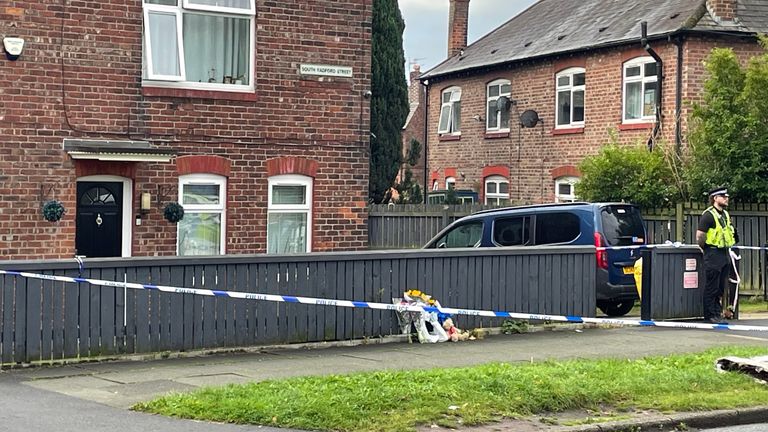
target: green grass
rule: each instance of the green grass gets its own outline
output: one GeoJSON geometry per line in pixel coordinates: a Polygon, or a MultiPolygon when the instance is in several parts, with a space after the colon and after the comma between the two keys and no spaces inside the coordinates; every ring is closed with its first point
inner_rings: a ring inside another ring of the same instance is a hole
{"type": "Polygon", "coordinates": [[[740,298],[739,307],[739,313],[755,313],[768,312],[768,302],[764,301],[762,296],[757,296],[746,299],[740,298]]]}
{"type": "Polygon", "coordinates": [[[755,347],[714,348],[703,353],[631,360],[606,359],[524,364],[489,364],[475,367],[405,371],[394,371],[286,379],[205,389],[186,394],[174,394],[134,406],[136,410],[200,420],[318,430],[361,431],[413,431],[417,425],[437,424],[442,426],[475,425],[540,413],[552,413],[581,408],[595,410],[606,406],[623,413],[637,409],[653,409],[663,411],[692,411],[768,405],[768,389],[741,373],[716,373],[713,362],[720,356],[737,356],[748,357],[768,354],[768,350],[755,347]]]}

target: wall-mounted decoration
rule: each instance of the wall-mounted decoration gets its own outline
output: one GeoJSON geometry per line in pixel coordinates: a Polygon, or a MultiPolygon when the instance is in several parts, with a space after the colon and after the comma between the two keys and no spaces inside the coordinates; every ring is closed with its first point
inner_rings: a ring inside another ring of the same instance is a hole
{"type": "Polygon", "coordinates": [[[184,208],[177,202],[169,202],[164,209],[164,218],[172,223],[177,223],[183,219],[184,215],[184,208]]]}
{"type": "Polygon", "coordinates": [[[42,207],[42,214],[45,220],[52,222],[58,222],[63,216],[66,211],[63,205],[60,201],[56,200],[48,200],[42,207]]]}

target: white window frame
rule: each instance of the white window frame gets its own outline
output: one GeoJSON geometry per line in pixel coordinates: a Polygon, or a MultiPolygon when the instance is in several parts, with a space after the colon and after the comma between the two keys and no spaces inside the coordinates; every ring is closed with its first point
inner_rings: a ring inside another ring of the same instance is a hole
{"type": "Polygon", "coordinates": [[[508,201],[510,200],[509,189],[509,180],[502,176],[494,175],[485,178],[483,185],[484,189],[484,204],[489,204],[489,198],[496,200],[497,205],[499,199],[504,199],[508,201]],[[507,183],[508,192],[505,194],[498,192],[500,189],[499,185],[504,183],[507,183]],[[488,192],[488,183],[495,183],[497,192],[493,193],[488,192]]]}
{"type": "Polygon", "coordinates": [[[454,177],[447,177],[445,180],[445,182],[446,190],[450,190],[453,186],[454,190],[455,188],[456,181],[454,177]]]}
{"type": "MultiPolygon", "coordinates": [[[[438,118],[438,134],[461,135],[460,124],[457,130],[454,124],[454,119],[457,102],[461,102],[462,91],[460,87],[454,86],[446,89],[441,92],[441,107],[438,118]],[[440,125],[440,120],[443,116],[443,111],[447,109],[449,113],[447,123],[444,125],[440,125]],[[446,97],[446,93],[450,95],[447,102],[445,101],[446,97]]],[[[458,112],[459,120],[461,114],[460,103],[458,106],[458,112]]]]}
{"type": "MultiPolygon", "coordinates": [[[[652,83],[657,83],[658,79],[657,75],[645,76],[645,65],[656,62],[651,56],[645,56],[632,59],[624,63],[622,70],[622,123],[630,124],[635,123],[646,123],[655,121],[657,114],[647,116],[641,114],[640,118],[636,119],[630,119],[626,118],[627,110],[627,84],[637,82],[641,82],[640,112],[643,113],[643,100],[645,93],[647,84],[652,83]],[[639,76],[627,77],[627,69],[639,66],[641,72],[639,76]]],[[[658,95],[659,88],[657,84],[656,95],[658,95]]],[[[657,68],[660,67],[657,63],[657,68]]]]}
{"type": "Polygon", "coordinates": [[[313,183],[314,179],[308,176],[293,174],[286,174],[269,177],[268,182],[268,198],[267,221],[267,246],[266,250],[269,251],[269,214],[274,213],[306,213],[307,217],[306,248],[305,252],[308,253],[312,251],[312,239],[313,217],[312,211],[313,183]],[[273,186],[305,186],[305,204],[273,204],[273,186]]]}
{"type": "Polygon", "coordinates": [[[439,190],[439,181],[437,180],[433,180],[432,185],[432,191],[436,191],[439,190]]]}
{"type": "Polygon", "coordinates": [[[255,91],[255,0],[249,0],[250,9],[243,9],[190,4],[188,0],[177,0],[177,6],[170,6],[147,3],[143,0],[143,14],[144,18],[143,31],[144,36],[143,45],[144,73],[142,77],[142,86],[233,92],[248,93],[255,91]],[[248,18],[250,22],[249,31],[250,36],[249,53],[249,85],[243,85],[185,81],[186,71],[184,55],[183,30],[183,10],[194,12],[210,12],[218,14],[224,14],[231,17],[248,18]],[[149,13],[174,14],[176,17],[178,55],[180,75],[162,75],[153,73],[151,40],[152,36],[149,27],[149,13]],[[179,2],[184,2],[180,6],[179,2]]]}
{"type": "Polygon", "coordinates": [[[486,131],[491,132],[506,132],[510,131],[508,118],[508,126],[505,128],[501,128],[501,110],[496,117],[496,125],[490,125],[491,118],[489,105],[491,102],[495,102],[501,97],[506,97],[511,100],[511,82],[508,80],[500,79],[491,82],[486,87],[486,131]],[[495,96],[490,96],[490,91],[492,87],[499,87],[499,95],[495,96]],[[509,92],[502,92],[500,88],[504,85],[509,85],[509,92]]]}
{"type": "Polygon", "coordinates": [[[574,92],[582,91],[585,99],[584,102],[586,102],[586,97],[585,84],[581,85],[573,85],[574,81],[574,75],[582,74],[586,73],[585,68],[573,67],[564,70],[556,74],[555,81],[556,88],[555,91],[555,128],[558,129],[584,127],[585,123],[586,111],[585,109],[584,118],[580,121],[574,121],[574,97],[573,99],[574,92]],[[570,95],[570,122],[568,123],[560,124],[559,94],[564,91],[569,91],[570,95]],[[560,85],[559,82],[561,77],[569,77],[569,85],[560,85]]]}
{"type": "Polygon", "coordinates": [[[579,182],[579,177],[567,176],[556,178],[554,183],[555,191],[555,202],[560,203],[574,202],[577,201],[577,197],[575,194],[575,184],[579,182]],[[563,195],[559,194],[559,187],[565,184],[569,185],[571,189],[571,194],[563,195]]]}
{"type": "MultiPolygon", "coordinates": [[[[220,238],[220,246],[219,254],[224,256],[226,249],[226,192],[227,178],[223,176],[211,174],[187,174],[179,177],[179,199],[178,203],[184,208],[185,214],[190,213],[217,213],[221,215],[220,238]],[[219,185],[219,204],[184,204],[183,200],[184,188],[185,185],[219,185]]],[[[177,225],[176,255],[179,256],[179,241],[180,237],[179,232],[180,227],[177,225]]]]}

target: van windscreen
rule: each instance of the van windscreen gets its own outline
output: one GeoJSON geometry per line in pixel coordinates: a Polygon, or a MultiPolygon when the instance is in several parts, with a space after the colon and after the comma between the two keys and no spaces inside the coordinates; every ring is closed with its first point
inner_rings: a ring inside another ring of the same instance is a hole
{"type": "Polygon", "coordinates": [[[645,243],[645,236],[643,220],[638,209],[632,206],[608,206],[601,209],[601,215],[603,234],[609,246],[626,246],[645,243]]]}

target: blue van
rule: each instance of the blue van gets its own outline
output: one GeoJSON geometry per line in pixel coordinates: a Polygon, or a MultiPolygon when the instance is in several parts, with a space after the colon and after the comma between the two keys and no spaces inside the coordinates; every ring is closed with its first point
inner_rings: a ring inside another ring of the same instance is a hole
{"type": "MultiPolygon", "coordinates": [[[[645,224],[637,206],[623,203],[577,203],[533,205],[481,211],[459,219],[444,229],[426,244],[424,248],[504,247],[513,246],[592,245],[597,247],[634,246],[646,244],[645,224]]],[[[639,257],[639,249],[634,248],[596,250],[597,282],[596,291],[597,307],[609,316],[623,316],[631,310],[638,296],[633,275],[635,262],[639,257]]]]}

